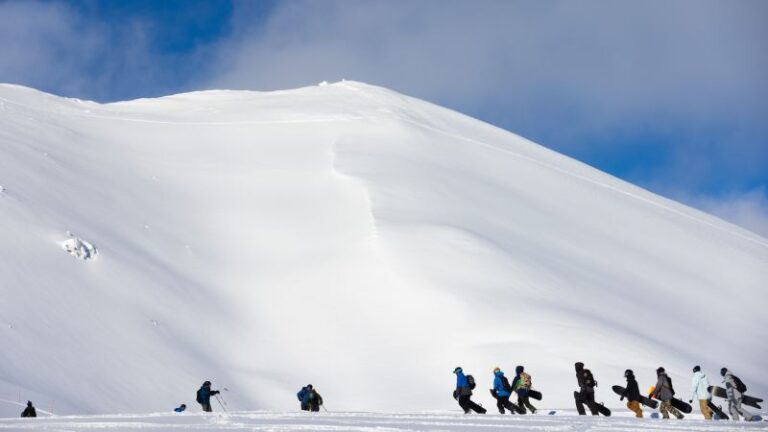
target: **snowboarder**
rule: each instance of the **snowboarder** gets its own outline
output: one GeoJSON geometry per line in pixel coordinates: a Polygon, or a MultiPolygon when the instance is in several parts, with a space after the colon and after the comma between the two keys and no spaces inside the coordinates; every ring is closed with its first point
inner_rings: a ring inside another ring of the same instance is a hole
{"type": "Polygon", "coordinates": [[[497,400],[497,407],[501,415],[504,414],[506,407],[512,415],[517,411],[517,407],[509,401],[511,394],[511,387],[508,379],[504,376],[504,372],[497,367],[493,370],[494,376],[494,380],[492,392],[497,400]]]}
{"type": "Polygon", "coordinates": [[[706,375],[702,373],[699,364],[693,367],[693,373],[691,389],[691,396],[689,403],[693,404],[693,399],[696,398],[699,402],[700,410],[706,421],[712,419],[712,411],[709,406],[709,403],[712,397],[708,389],[710,386],[706,375]]]}
{"type": "Polygon", "coordinates": [[[641,398],[639,388],[639,386],[631,369],[627,369],[624,374],[627,384],[626,388],[620,399],[621,401],[626,397],[628,401],[626,405],[628,409],[629,409],[635,413],[636,418],[643,418],[643,413],[640,404],[641,398]]]}
{"type": "Polygon", "coordinates": [[[465,376],[461,367],[456,367],[453,373],[457,375],[456,388],[454,392],[454,398],[457,399],[459,404],[466,414],[469,414],[470,410],[480,414],[485,414],[486,410],[481,406],[470,400],[474,386],[474,379],[469,376],[465,376]]]}
{"type": "Polygon", "coordinates": [[[682,419],[685,417],[674,407],[673,407],[671,402],[675,393],[673,388],[671,379],[666,373],[664,367],[659,367],[657,370],[657,382],[653,392],[652,396],[661,401],[660,407],[660,411],[664,419],[669,419],[669,414],[671,413],[678,419],[682,419]]]}
{"type": "Polygon", "coordinates": [[[216,390],[211,390],[211,381],[205,381],[201,387],[197,392],[196,397],[197,402],[200,403],[202,408],[204,412],[212,412],[210,397],[220,393],[220,391],[216,390]]]}
{"type": "Polygon", "coordinates": [[[181,413],[185,411],[186,410],[186,406],[185,404],[181,404],[180,406],[174,409],[174,412],[179,413],[181,413]]]}
{"type": "Polygon", "coordinates": [[[595,392],[594,388],[597,384],[590,370],[584,368],[584,363],[580,362],[576,362],[575,367],[578,385],[580,390],[576,395],[576,401],[577,409],[580,415],[587,415],[582,404],[586,404],[592,415],[599,415],[599,410],[596,402],[595,401],[595,392]]]}
{"type": "Polygon", "coordinates": [[[301,404],[301,410],[317,412],[323,404],[323,400],[319,393],[315,390],[312,384],[308,384],[308,385],[304,387],[297,393],[297,397],[301,404]]]}
{"type": "Polygon", "coordinates": [[[26,417],[32,418],[36,417],[36,410],[31,401],[28,401],[26,407],[21,414],[22,419],[23,418],[28,418],[26,417]]]}
{"type": "Polygon", "coordinates": [[[526,406],[530,410],[532,414],[536,414],[536,408],[530,403],[529,396],[529,392],[532,386],[532,381],[530,375],[524,372],[524,366],[520,365],[516,367],[516,376],[513,382],[513,390],[518,394],[518,405],[524,414],[526,406]]]}
{"type": "Polygon", "coordinates": [[[734,375],[727,368],[723,367],[721,370],[721,376],[723,376],[723,383],[725,384],[727,397],[729,404],[729,410],[732,418],[735,422],[739,420],[739,415],[743,416],[745,420],[751,420],[754,416],[742,408],[742,403],[743,395],[746,390],[746,387],[740,379],[734,375]]]}

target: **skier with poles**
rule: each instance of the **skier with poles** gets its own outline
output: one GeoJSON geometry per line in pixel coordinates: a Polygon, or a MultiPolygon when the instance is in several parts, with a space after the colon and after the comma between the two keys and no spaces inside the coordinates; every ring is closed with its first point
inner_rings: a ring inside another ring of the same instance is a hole
{"type": "Polygon", "coordinates": [[[201,387],[197,392],[196,396],[196,400],[201,406],[204,412],[212,412],[210,397],[217,395],[221,392],[218,390],[211,390],[211,381],[205,381],[201,387]]]}

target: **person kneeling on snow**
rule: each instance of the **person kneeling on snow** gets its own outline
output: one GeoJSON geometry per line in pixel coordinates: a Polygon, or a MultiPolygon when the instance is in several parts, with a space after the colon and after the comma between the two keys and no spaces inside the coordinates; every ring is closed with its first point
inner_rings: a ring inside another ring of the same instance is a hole
{"type": "Polygon", "coordinates": [[[197,392],[196,397],[197,402],[200,403],[202,408],[204,412],[212,412],[210,397],[220,393],[220,391],[216,390],[211,390],[211,381],[205,381],[201,387],[197,392]]]}
{"type": "Polygon", "coordinates": [[[186,406],[185,404],[181,404],[180,406],[174,409],[174,412],[179,413],[181,413],[185,411],[186,410],[186,406]]]}
{"type": "Polygon", "coordinates": [[[28,401],[26,407],[21,414],[22,419],[23,418],[28,418],[26,417],[32,418],[36,417],[36,410],[31,401],[28,401]]]}

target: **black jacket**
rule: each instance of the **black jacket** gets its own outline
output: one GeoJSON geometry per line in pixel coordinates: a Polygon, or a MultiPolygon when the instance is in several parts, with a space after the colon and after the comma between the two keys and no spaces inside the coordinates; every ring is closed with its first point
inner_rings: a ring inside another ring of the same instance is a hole
{"type": "Polygon", "coordinates": [[[580,389],[590,391],[597,385],[590,370],[588,369],[582,369],[576,373],[577,377],[578,384],[580,389]]]}
{"type": "Polygon", "coordinates": [[[625,397],[630,401],[635,401],[640,402],[640,396],[639,387],[637,382],[635,378],[632,376],[627,378],[627,387],[621,397],[625,397]]]}
{"type": "Polygon", "coordinates": [[[36,417],[36,411],[34,407],[30,404],[29,404],[21,414],[21,417],[36,417]]]}

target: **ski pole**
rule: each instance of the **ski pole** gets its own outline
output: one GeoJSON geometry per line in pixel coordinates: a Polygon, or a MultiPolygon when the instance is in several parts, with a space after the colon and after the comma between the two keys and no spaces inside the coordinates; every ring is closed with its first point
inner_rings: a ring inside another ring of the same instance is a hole
{"type": "Polygon", "coordinates": [[[321,405],[321,406],[325,412],[328,412],[327,407],[326,409],[324,405],[321,405]]]}
{"type": "Polygon", "coordinates": [[[217,393],[217,397],[219,397],[223,403],[223,405],[228,407],[228,405],[226,401],[223,397],[223,394],[222,396],[220,392],[218,395],[217,393]]]}
{"type": "Polygon", "coordinates": [[[217,401],[225,413],[228,413],[228,411],[226,407],[222,404],[222,400],[219,396],[218,394],[216,395],[215,396],[217,401]]]}

